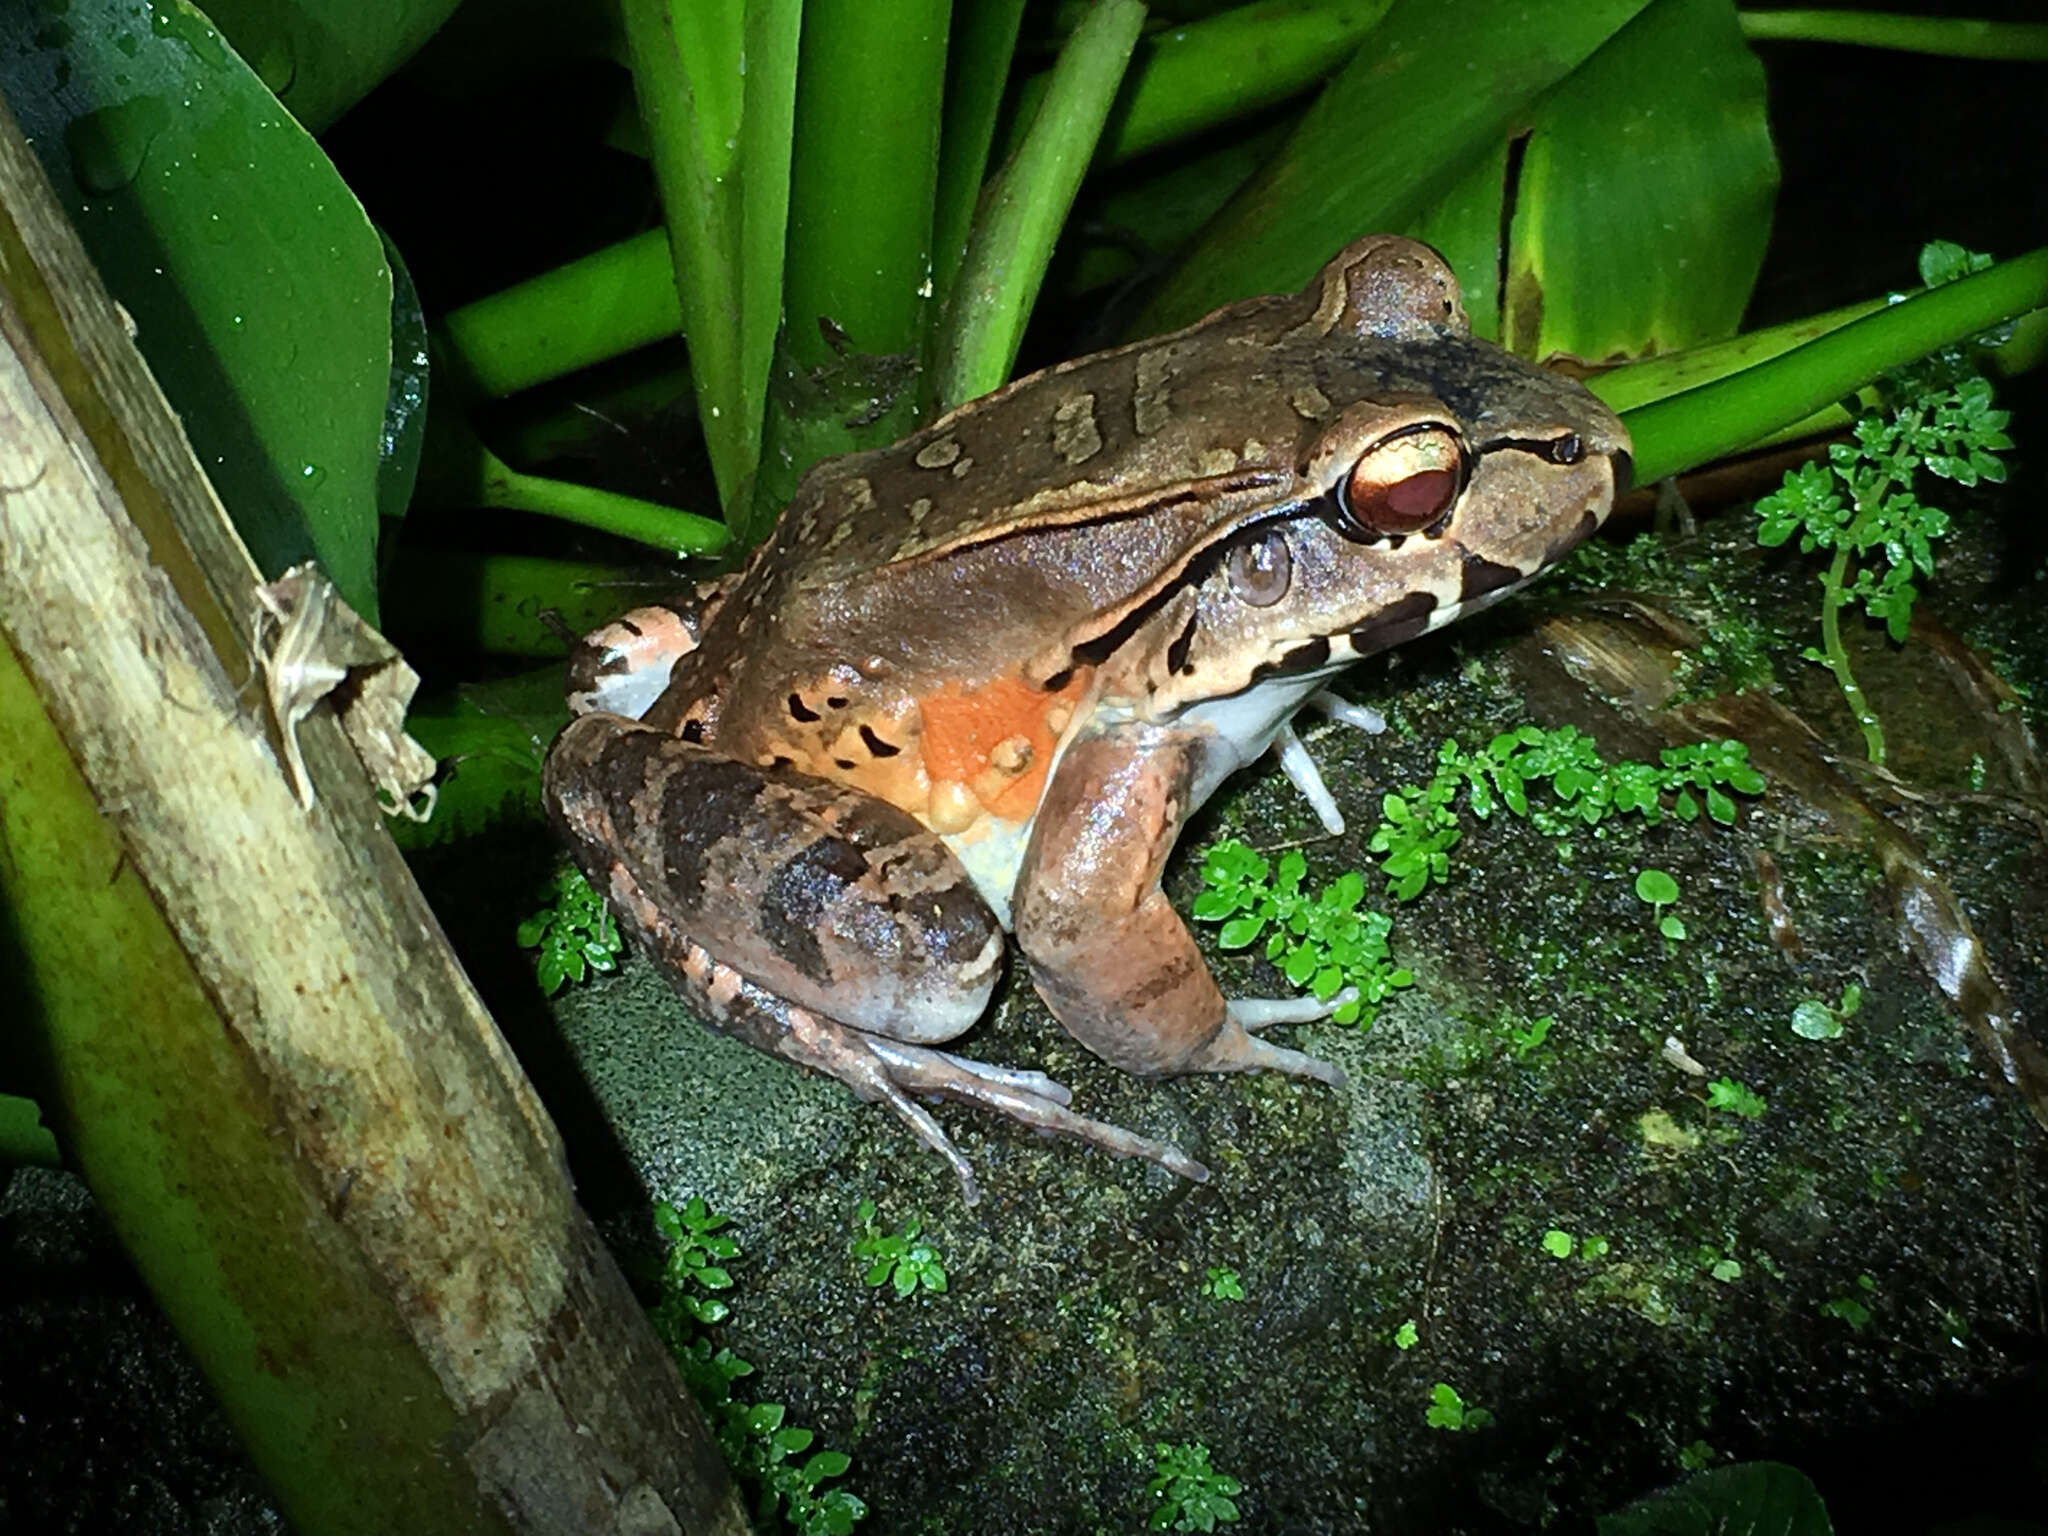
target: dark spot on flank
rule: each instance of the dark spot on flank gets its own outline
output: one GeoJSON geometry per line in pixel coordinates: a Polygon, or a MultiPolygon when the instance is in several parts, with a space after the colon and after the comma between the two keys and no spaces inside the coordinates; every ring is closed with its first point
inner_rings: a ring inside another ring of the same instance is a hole
{"type": "MultiPolygon", "coordinates": [[[[707,863],[716,844],[731,837],[744,836],[757,814],[762,782],[758,769],[706,754],[691,754],[688,762],[666,765],[657,827],[644,830],[654,843],[667,892],[690,910],[699,903],[705,887],[707,863]]],[[[613,799],[613,805],[623,808],[642,781],[635,779],[621,783],[613,795],[623,792],[628,800],[613,799]]],[[[650,741],[662,741],[650,733],[650,741]]]]}
{"type": "Polygon", "coordinates": [[[1463,553],[1460,584],[1460,602],[1469,602],[1525,579],[1522,572],[1514,567],[1489,560],[1473,553],[1468,549],[1463,553]]]}
{"type": "Polygon", "coordinates": [[[786,769],[794,767],[794,760],[789,756],[782,754],[775,754],[772,759],[771,766],[777,769],[786,769]]]}
{"type": "Polygon", "coordinates": [[[834,758],[835,766],[844,771],[853,771],[857,766],[853,761],[842,758],[834,758]]]}
{"type": "Polygon", "coordinates": [[[1041,685],[1046,692],[1058,692],[1065,688],[1072,679],[1073,675],[1073,667],[1068,667],[1048,676],[1041,685]]]}
{"type": "Polygon", "coordinates": [[[795,720],[806,723],[818,721],[820,715],[806,706],[798,693],[793,692],[788,696],[787,705],[789,714],[795,720]]]}
{"type": "Polygon", "coordinates": [[[1401,643],[1425,631],[1429,620],[1438,605],[1434,593],[1416,592],[1404,597],[1351,631],[1351,644],[1360,655],[1366,655],[1401,643]]]}
{"type": "Polygon", "coordinates": [[[884,741],[866,723],[859,726],[859,735],[872,754],[879,758],[893,757],[899,753],[901,749],[884,741]]]}
{"type": "Polygon", "coordinates": [[[703,740],[703,724],[701,720],[691,719],[684,722],[681,731],[682,739],[689,742],[701,744],[703,740]]]}
{"type": "Polygon", "coordinates": [[[783,863],[763,885],[756,907],[757,929],[778,954],[807,977],[824,984],[832,980],[818,937],[827,908],[855,899],[848,892],[868,871],[867,861],[857,846],[842,838],[828,836],[811,843],[783,863]]]}
{"type": "Polygon", "coordinates": [[[1197,624],[1196,616],[1191,615],[1182,631],[1168,647],[1166,657],[1169,671],[1178,673],[1188,670],[1188,659],[1197,624]]]}
{"type": "Polygon", "coordinates": [[[616,621],[620,627],[635,637],[640,637],[644,635],[644,631],[629,619],[623,617],[616,621]]]}
{"type": "Polygon", "coordinates": [[[848,700],[845,696],[828,696],[825,702],[828,708],[836,710],[846,707],[848,700]]]}

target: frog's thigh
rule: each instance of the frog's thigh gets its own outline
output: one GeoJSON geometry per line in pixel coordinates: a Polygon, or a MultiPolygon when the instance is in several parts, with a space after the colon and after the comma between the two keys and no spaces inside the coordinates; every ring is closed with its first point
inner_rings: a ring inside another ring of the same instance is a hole
{"type": "Polygon", "coordinates": [[[1155,1076],[1269,1068],[1330,1081],[1342,1079],[1334,1066],[1252,1036],[1226,1003],[1186,927],[1158,886],[1160,871],[1181,828],[1200,745],[1149,731],[1137,736],[1109,732],[1071,745],[1040,808],[1017,888],[1016,933],[1038,991],[1066,1029],[1098,1055],[1129,1071],[1155,1076]]]}
{"type": "Polygon", "coordinates": [[[712,958],[778,998],[872,1033],[910,1042],[948,1041],[974,1023],[985,1009],[1003,960],[1003,932],[948,848],[913,818],[857,790],[784,770],[761,769],[615,715],[592,714],[570,723],[550,753],[545,772],[545,798],[593,885],[612,897],[635,926],[634,908],[655,913],[712,958]]]}

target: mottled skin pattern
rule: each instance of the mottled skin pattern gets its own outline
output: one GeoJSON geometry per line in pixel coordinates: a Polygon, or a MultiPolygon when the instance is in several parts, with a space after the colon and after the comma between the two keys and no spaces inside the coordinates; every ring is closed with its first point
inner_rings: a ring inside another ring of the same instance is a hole
{"type": "Polygon", "coordinates": [[[589,638],[571,669],[572,720],[548,758],[545,794],[582,865],[709,1022],[889,1103],[974,1186],[963,1162],[910,1094],[953,1096],[1202,1177],[1184,1153],[1073,1114],[1057,1084],[932,1051],[971,1025],[987,1004],[1010,923],[1052,1013],[1099,1056],[1147,1076],[1268,1067],[1336,1082],[1334,1067],[1250,1034],[1272,1011],[1226,1004],[1157,880],[1185,819],[1226,775],[1263,751],[1334,670],[1496,600],[1597,528],[1626,469],[1626,434],[1586,391],[1470,339],[1448,272],[1425,246],[1374,236],[1342,252],[1303,293],[1232,305],[1184,332],[1052,368],[954,412],[898,445],[815,468],[744,571],[670,607],[637,612],[589,638]]]}

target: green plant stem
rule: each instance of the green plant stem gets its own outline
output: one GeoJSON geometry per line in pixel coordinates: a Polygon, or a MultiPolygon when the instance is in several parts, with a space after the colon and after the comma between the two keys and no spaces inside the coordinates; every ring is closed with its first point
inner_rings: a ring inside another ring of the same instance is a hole
{"type": "Polygon", "coordinates": [[[603,531],[681,557],[718,555],[728,546],[731,535],[725,524],[698,515],[597,488],[526,474],[512,469],[486,449],[481,449],[475,498],[480,505],[533,512],[603,531]]]}
{"type": "MultiPolygon", "coordinates": [[[[1626,412],[1624,419],[1636,444],[1636,481],[1649,483],[1748,447],[1767,434],[1840,400],[1884,373],[2022,313],[2048,305],[2048,247],[1887,307],[1743,372],[1626,412]]],[[[1600,379],[1590,384],[1600,394],[1600,379]]]]}
{"type": "Polygon", "coordinates": [[[975,207],[979,198],[1010,72],[1026,0],[978,0],[955,11],[948,51],[947,82],[933,220],[933,274],[935,303],[946,304],[964,252],[975,207]]]}
{"type": "Polygon", "coordinates": [[[481,395],[494,398],[506,396],[678,333],[681,321],[667,234],[654,229],[449,312],[441,326],[454,361],[481,395]]]}
{"type": "MultiPolygon", "coordinates": [[[[1386,15],[1394,0],[1328,0],[1308,5],[1299,0],[1260,0],[1196,22],[1147,35],[1139,44],[1096,153],[1097,165],[1111,165],[1284,101],[1308,89],[1344,65],[1361,40],[1386,15]]],[[[1046,71],[1023,82],[1006,154],[1015,149],[1052,76],[1046,71]]]]}
{"type": "Polygon", "coordinates": [[[1866,521],[1869,514],[1861,511],[1835,550],[1830,565],[1822,580],[1824,591],[1821,613],[1823,655],[1863,735],[1867,757],[1873,765],[1882,765],[1887,754],[1880,719],[1855,678],[1841,634],[1840,614],[1847,601],[1847,578],[1855,529],[1866,521]]]}
{"type": "Polygon", "coordinates": [[[742,546],[766,530],[804,470],[825,457],[893,442],[916,424],[917,393],[910,385],[931,312],[933,223],[945,78],[948,0],[807,0],[796,102],[785,304],[786,321],[775,354],[760,476],[748,509],[728,509],[742,546]]]}
{"type": "Polygon", "coordinates": [[[1752,41],[1791,41],[1832,42],[1942,56],[1995,60],[2048,60],[2048,25],[1998,22],[1974,19],[1924,17],[1872,11],[1825,10],[1741,11],[1738,18],[1744,35],[1752,41]]]}
{"type": "Polygon", "coordinates": [[[1020,147],[990,184],[965,254],[938,353],[933,385],[938,405],[944,410],[996,388],[1008,376],[1059,232],[1088,166],[1145,17],[1145,7],[1136,0],[1098,0],[1064,46],[1044,99],[1020,147]]]}

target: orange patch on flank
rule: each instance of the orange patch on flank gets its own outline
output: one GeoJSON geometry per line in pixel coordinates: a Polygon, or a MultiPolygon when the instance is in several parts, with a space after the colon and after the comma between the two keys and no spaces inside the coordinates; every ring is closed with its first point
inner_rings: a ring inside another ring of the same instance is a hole
{"type": "Polygon", "coordinates": [[[952,686],[918,700],[921,722],[921,754],[931,782],[958,781],[973,787],[986,810],[1007,820],[1021,820],[1032,814],[1040,797],[1057,740],[1045,717],[1056,708],[1071,709],[1088,684],[1088,674],[1083,670],[1056,693],[1045,692],[1014,676],[999,678],[971,691],[952,686]],[[991,755],[1000,744],[1018,738],[1030,743],[1030,765],[1013,777],[1000,776],[991,766],[991,755]],[[1002,787],[991,795],[982,787],[998,781],[1002,787]]]}

